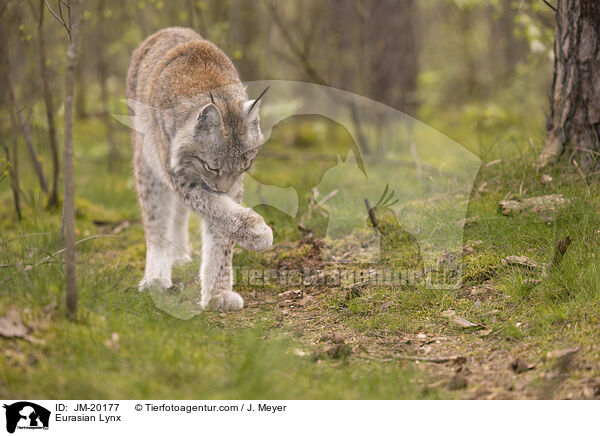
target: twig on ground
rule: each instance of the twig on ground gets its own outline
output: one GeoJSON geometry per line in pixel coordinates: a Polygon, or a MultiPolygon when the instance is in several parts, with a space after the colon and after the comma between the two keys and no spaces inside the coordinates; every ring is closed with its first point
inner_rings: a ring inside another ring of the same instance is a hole
{"type": "Polygon", "coordinates": [[[418,361],[430,363],[449,363],[447,362],[457,363],[461,364],[466,362],[466,357],[462,355],[444,356],[435,357],[417,356],[398,355],[391,358],[386,358],[380,359],[374,358],[370,356],[358,356],[364,359],[369,360],[383,362],[390,362],[396,360],[403,360],[418,361]]]}

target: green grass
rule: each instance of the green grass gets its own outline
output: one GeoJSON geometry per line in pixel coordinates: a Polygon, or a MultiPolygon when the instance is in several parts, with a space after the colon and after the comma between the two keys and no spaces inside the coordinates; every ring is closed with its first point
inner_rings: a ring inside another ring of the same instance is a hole
{"type": "MultiPolygon", "coordinates": [[[[289,309],[278,303],[278,286],[238,288],[251,304],[240,313],[226,314],[204,313],[185,321],[170,316],[157,308],[149,295],[137,293],[136,285],[143,272],[145,248],[130,169],[125,164],[117,173],[107,173],[101,128],[92,122],[80,126],[77,133],[77,239],[105,232],[127,219],[131,225],[112,238],[93,239],[78,246],[79,319],[70,323],[64,316],[64,279],[59,255],[27,271],[15,266],[0,269],[0,315],[11,307],[17,308],[39,343],[0,337],[0,396],[7,398],[355,398],[445,398],[486,397],[483,391],[504,393],[519,398],[586,396],[584,388],[600,378],[600,295],[600,216],[597,212],[600,199],[599,183],[590,179],[586,185],[573,170],[557,168],[550,173],[556,182],[542,186],[531,166],[533,153],[527,152],[517,158],[490,151],[483,157],[488,163],[502,156],[501,162],[482,168],[475,185],[476,190],[485,183],[484,189],[472,195],[467,215],[476,218],[465,232],[464,243],[473,248],[463,255],[463,288],[434,291],[419,284],[395,287],[367,286],[354,291],[328,286],[307,286],[304,290],[314,297],[314,304],[289,309]],[[501,216],[497,202],[512,195],[525,197],[560,192],[572,202],[550,225],[530,215],[501,216]],[[569,235],[573,242],[561,263],[543,276],[503,265],[502,259],[509,255],[524,255],[542,263],[550,260],[556,241],[569,235]],[[453,373],[452,365],[421,364],[400,358],[420,354],[428,356],[467,355],[467,390],[451,391],[446,386],[453,373]],[[579,346],[578,362],[562,382],[548,393],[546,380],[555,363],[545,357],[548,351],[579,346]],[[525,389],[509,389],[513,375],[508,369],[511,357],[521,357],[536,364],[535,370],[517,377],[528,377],[525,389]],[[449,309],[484,328],[464,330],[441,314],[449,309]],[[334,354],[327,350],[342,340],[352,349],[350,353],[334,354]],[[488,355],[497,366],[486,368],[488,355]],[[530,277],[540,280],[534,284],[526,283],[530,277]],[[119,340],[110,342],[115,332],[119,340]]],[[[24,219],[19,223],[14,217],[7,180],[0,182],[0,264],[31,264],[58,250],[59,211],[47,211],[28,174],[24,179],[24,219]]],[[[235,264],[271,268],[279,264],[302,265],[310,251],[295,223],[275,214],[268,218],[275,228],[277,246],[265,254],[236,251],[235,264]]],[[[400,232],[391,239],[383,263],[393,266],[404,265],[408,254],[416,258],[413,242],[400,232]]],[[[198,268],[198,260],[176,272],[181,281],[192,280],[198,268]]],[[[197,218],[189,227],[196,240],[199,235],[197,218]]],[[[273,173],[284,177],[285,169],[278,166],[273,173]]],[[[285,175],[291,179],[300,167],[285,175]]]]}

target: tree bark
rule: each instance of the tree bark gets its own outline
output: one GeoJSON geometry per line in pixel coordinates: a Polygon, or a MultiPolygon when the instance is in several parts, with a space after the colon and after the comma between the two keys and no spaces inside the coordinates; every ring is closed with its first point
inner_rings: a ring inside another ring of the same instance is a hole
{"type": "Polygon", "coordinates": [[[547,135],[543,149],[538,158],[538,165],[542,167],[557,161],[563,154],[567,155],[569,163],[575,161],[584,169],[594,169],[600,167],[600,84],[600,3],[596,0],[559,0],[556,17],[556,27],[554,51],[555,55],[555,68],[552,89],[550,96],[550,113],[547,125],[547,135]]]}
{"type": "Polygon", "coordinates": [[[63,209],[65,233],[65,243],[66,253],[65,258],[66,280],[66,296],[67,316],[71,319],[76,319],[78,298],[76,276],[75,226],[75,191],[73,171],[73,131],[74,109],[74,89],[79,47],[80,31],[83,18],[83,0],[69,0],[71,11],[72,23],[70,31],[70,41],[67,53],[67,63],[65,73],[64,135],[64,155],[63,159],[64,173],[64,202],[63,209]]]}
{"type": "Polygon", "coordinates": [[[45,43],[45,39],[43,33],[43,22],[45,10],[45,5],[44,0],[40,0],[39,4],[40,6],[37,30],[38,36],[39,61],[43,95],[45,105],[48,127],[49,141],[52,159],[52,185],[50,194],[47,205],[52,208],[58,206],[58,186],[60,166],[58,144],[56,132],[56,128],[53,99],[50,87],[50,75],[48,69],[45,43]]]}

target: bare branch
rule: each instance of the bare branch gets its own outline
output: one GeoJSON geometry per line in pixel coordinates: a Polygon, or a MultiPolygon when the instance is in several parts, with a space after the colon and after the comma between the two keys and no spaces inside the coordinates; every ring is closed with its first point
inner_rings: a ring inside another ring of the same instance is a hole
{"type": "Polygon", "coordinates": [[[282,19],[278,12],[276,6],[271,1],[265,0],[265,3],[273,21],[290,48],[299,59],[300,60],[307,75],[316,83],[322,85],[328,85],[328,83],[310,63],[306,54],[297,43],[287,28],[290,28],[284,24],[282,19]]]}
{"type": "Polygon", "coordinates": [[[21,108],[16,111],[15,112],[14,114],[8,117],[0,119],[0,123],[13,120],[14,119],[22,112],[24,111],[27,106],[25,105],[24,104],[21,108]]]}
{"type": "Polygon", "coordinates": [[[45,4],[47,8],[50,12],[56,19],[60,23],[64,26],[66,27],[66,23],[52,10],[47,1],[48,0],[44,0],[45,4]]]}
{"type": "Polygon", "coordinates": [[[70,2],[65,5],[68,11],[68,25],[65,21],[63,15],[61,5],[63,0],[59,0],[58,4],[59,8],[59,14],[57,15],[52,9],[49,5],[47,0],[44,0],[46,7],[59,23],[64,26],[69,36],[69,40],[71,43],[71,21],[70,2]]]}

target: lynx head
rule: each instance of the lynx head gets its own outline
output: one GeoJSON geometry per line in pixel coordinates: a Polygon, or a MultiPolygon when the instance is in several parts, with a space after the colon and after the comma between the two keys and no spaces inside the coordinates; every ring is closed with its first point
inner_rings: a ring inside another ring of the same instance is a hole
{"type": "Polygon", "coordinates": [[[260,100],[266,91],[266,88],[256,100],[248,100],[239,94],[235,96],[230,93],[211,92],[209,101],[201,106],[187,125],[185,135],[177,135],[175,142],[176,149],[172,157],[172,169],[184,169],[188,177],[209,191],[227,193],[239,176],[250,168],[263,142],[263,136],[260,129],[259,107],[260,100]]]}

